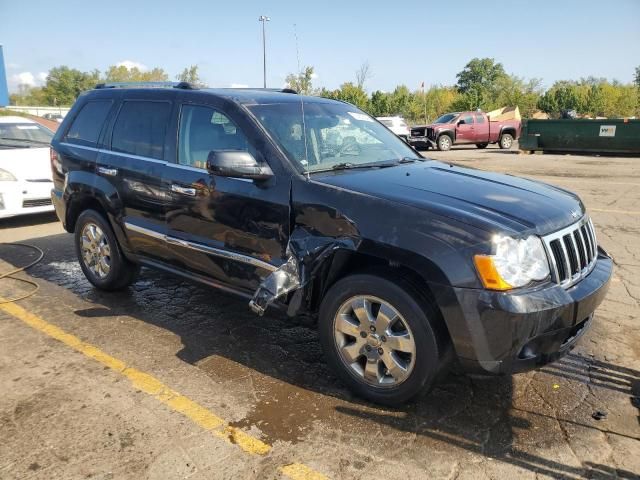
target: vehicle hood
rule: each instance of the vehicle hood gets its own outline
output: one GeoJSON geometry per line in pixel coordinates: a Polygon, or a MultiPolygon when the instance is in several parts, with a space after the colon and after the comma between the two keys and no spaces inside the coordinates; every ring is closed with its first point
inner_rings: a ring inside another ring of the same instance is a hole
{"type": "Polygon", "coordinates": [[[579,197],[568,191],[546,184],[509,175],[494,173],[429,161],[387,168],[333,172],[315,178],[318,182],[425,210],[469,224],[488,231],[520,234],[531,233],[542,235],[558,230],[577,221],[584,213],[584,207],[579,197]]]}
{"type": "Polygon", "coordinates": [[[14,175],[18,180],[52,180],[52,174],[51,170],[49,148],[28,148],[0,149],[0,168],[8,171],[14,175]]]}

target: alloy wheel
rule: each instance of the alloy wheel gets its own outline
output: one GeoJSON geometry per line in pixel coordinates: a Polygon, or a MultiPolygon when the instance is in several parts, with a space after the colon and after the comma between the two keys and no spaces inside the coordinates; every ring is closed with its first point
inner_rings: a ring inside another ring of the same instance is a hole
{"type": "Polygon", "coordinates": [[[334,338],[340,358],[347,368],[357,377],[368,384],[379,387],[394,387],[405,381],[410,376],[415,363],[416,349],[415,340],[408,324],[396,309],[389,303],[377,297],[360,295],[350,298],[341,305],[334,319],[334,338]]]}
{"type": "Polygon", "coordinates": [[[85,265],[92,273],[95,277],[102,280],[108,276],[111,269],[111,249],[107,237],[101,228],[96,223],[87,223],[83,228],[81,236],[81,248],[82,258],[85,265]]]}

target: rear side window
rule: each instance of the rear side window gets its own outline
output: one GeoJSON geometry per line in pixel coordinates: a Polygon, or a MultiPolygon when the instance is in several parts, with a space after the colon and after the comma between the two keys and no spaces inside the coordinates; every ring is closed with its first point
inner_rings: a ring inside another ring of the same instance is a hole
{"type": "Polygon", "coordinates": [[[88,101],[82,108],[74,120],[65,137],[65,141],[76,144],[91,146],[95,146],[106,118],[112,105],[112,101],[108,100],[88,101]]]}
{"type": "Polygon", "coordinates": [[[114,151],[158,159],[162,159],[163,155],[165,136],[171,109],[171,104],[167,102],[137,101],[125,101],[120,110],[113,129],[111,148],[114,151]]]}

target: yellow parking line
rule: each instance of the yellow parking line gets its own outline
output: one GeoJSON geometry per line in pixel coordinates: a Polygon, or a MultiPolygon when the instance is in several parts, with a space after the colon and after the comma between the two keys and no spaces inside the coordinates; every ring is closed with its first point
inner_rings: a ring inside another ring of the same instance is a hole
{"type": "MultiPolygon", "coordinates": [[[[0,309],[25,323],[31,327],[57,340],[90,358],[125,376],[135,388],[144,392],[166,405],[173,411],[180,413],[197,425],[224,440],[237,445],[245,452],[255,455],[265,455],[271,450],[271,446],[237,428],[229,426],[225,420],[199,404],[169,387],[151,375],[131,367],[122,361],[106,353],[95,346],[88,343],[33,314],[14,303],[0,304],[0,309]]],[[[280,467],[280,473],[294,480],[323,480],[327,478],[323,475],[302,464],[294,463],[280,467]]]]}
{"type": "Polygon", "coordinates": [[[280,467],[280,472],[294,480],[323,480],[327,478],[325,476],[317,472],[302,464],[295,463],[280,467]]]}

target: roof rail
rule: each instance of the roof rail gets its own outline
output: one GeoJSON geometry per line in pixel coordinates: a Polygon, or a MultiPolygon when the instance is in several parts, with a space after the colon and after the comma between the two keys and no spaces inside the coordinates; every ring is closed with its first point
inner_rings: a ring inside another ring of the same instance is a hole
{"type": "Polygon", "coordinates": [[[95,89],[125,88],[173,88],[193,90],[198,89],[197,85],[187,82],[176,82],[154,81],[149,81],[147,82],[116,82],[100,83],[95,86],[95,89]]]}
{"type": "Polygon", "coordinates": [[[273,88],[251,87],[227,87],[223,90],[229,90],[252,91],[264,91],[269,92],[280,93],[299,94],[295,89],[287,88],[273,88]]]}

